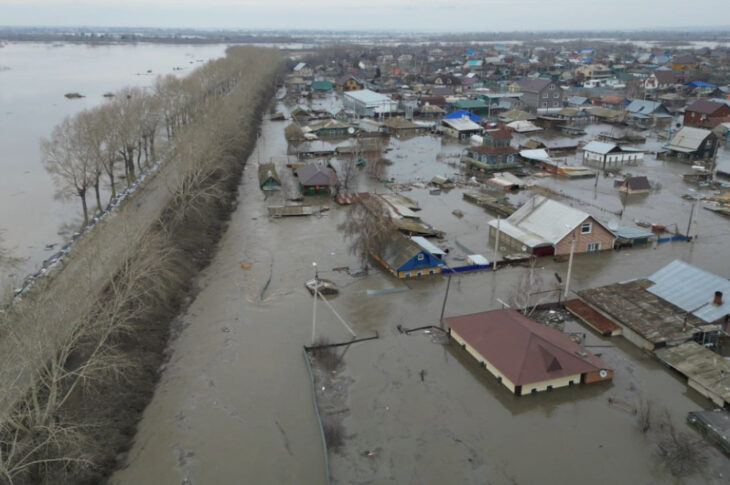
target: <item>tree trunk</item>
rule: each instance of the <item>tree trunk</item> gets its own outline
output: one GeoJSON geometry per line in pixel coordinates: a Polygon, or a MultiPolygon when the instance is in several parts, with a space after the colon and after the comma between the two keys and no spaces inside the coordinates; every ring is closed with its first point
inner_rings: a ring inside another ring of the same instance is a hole
{"type": "Polygon", "coordinates": [[[83,212],[83,216],[84,220],[83,224],[85,227],[88,223],[89,219],[88,214],[88,210],[86,198],[86,190],[78,190],[78,195],[81,199],[83,212]]]}
{"type": "Polygon", "coordinates": [[[94,188],[97,206],[97,212],[101,212],[102,208],[102,206],[100,196],[100,177],[97,175],[94,182],[94,188]]]}
{"type": "Polygon", "coordinates": [[[114,174],[112,169],[108,174],[111,190],[111,194],[110,201],[116,196],[115,179],[114,174]]]}

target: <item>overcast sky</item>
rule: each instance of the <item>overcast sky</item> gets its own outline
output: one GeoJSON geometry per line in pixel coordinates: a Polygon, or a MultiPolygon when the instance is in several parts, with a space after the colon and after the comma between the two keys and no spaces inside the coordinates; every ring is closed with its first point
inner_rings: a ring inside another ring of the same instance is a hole
{"type": "Polygon", "coordinates": [[[95,26],[123,26],[270,29],[388,30],[444,31],[581,30],[590,30],[689,27],[718,27],[730,25],[727,14],[730,0],[0,0],[0,25],[95,26]]]}

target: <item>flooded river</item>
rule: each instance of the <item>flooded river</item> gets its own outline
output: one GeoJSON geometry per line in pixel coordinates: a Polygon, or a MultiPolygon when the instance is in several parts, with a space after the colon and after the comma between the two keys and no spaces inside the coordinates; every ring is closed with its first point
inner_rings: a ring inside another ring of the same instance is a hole
{"type": "MultiPolygon", "coordinates": [[[[81,220],[79,203],[76,199],[67,201],[57,199],[52,181],[41,165],[40,138],[49,136],[51,129],[65,117],[104,102],[103,94],[129,86],[150,87],[158,75],[185,75],[204,61],[224,55],[225,45],[102,45],[98,46],[42,43],[8,43],[0,48],[0,161],[3,171],[0,181],[0,228],[5,247],[16,257],[29,259],[17,272],[20,280],[52,252],[43,250],[47,244],[61,243],[59,230],[69,225],[76,231],[81,220]],[[63,94],[77,92],[86,97],[79,99],[66,99],[63,94]]],[[[94,205],[90,197],[89,202],[92,209],[94,205]]]]}
{"type": "MultiPolygon", "coordinates": [[[[684,431],[686,412],[711,407],[709,402],[687,387],[683,380],[621,338],[605,339],[570,321],[565,331],[588,333],[587,346],[615,369],[614,382],[568,388],[534,396],[514,397],[456,347],[423,333],[403,335],[395,327],[437,326],[448,279],[441,277],[402,282],[373,267],[367,277],[352,277],[333,268],[358,265],[336,228],[347,213],[328,199],[307,197],[306,202],[332,206],[320,216],[271,220],[266,215],[266,206],[285,201],[284,193],[266,197],[258,188],[255,164],[286,154],[282,122],[265,121],[257,148],[249,159],[240,188],[240,203],[214,259],[198,280],[199,294],[176,324],[177,332],[170,345],[170,357],[150,405],[146,409],[125,469],[116,473],[111,483],[325,483],[324,457],[302,347],[311,343],[312,299],[302,284],[313,276],[312,262],[318,262],[319,275],[337,282],[341,292],[330,301],[361,338],[378,333],[379,339],[354,345],[344,354],[342,373],[352,380],[341,412],[345,430],[345,446],[329,456],[334,483],[440,484],[445,483],[628,483],[653,484],[676,483],[659,462],[652,432],[642,435],[629,408],[643,399],[652,401],[656,415],[668,416],[684,431]],[[366,290],[405,287],[402,293],[369,295],[366,290]]],[[[678,257],[721,275],[730,275],[730,256],[726,248],[728,222],[707,211],[700,211],[697,221],[703,232],[696,243],[672,243],[576,258],[571,285],[575,290],[648,275],[678,257]]],[[[405,193],[422,206],[421,217],[447,233],[439,246],[491,255],[485,232],[490,215],[462,200],[460,187],[438,196],[421,187],[405,193]],[[450,213],[458,207],[465,215],[460,219],[450,213]]],[[[516,267],[453,277],[446,307],[446,316],[497,308],[509,299],[527,269],[516,267]]],[[[409,140],[391,140],[389,177],[406,182],[455,171],[448,161],[462,146],[428,136],[409,140]]],[[[686,190],[678,176],[686,167],[650,160],[636,170],[663,182],[663,188],[625,212],[625,217],[685,220],[688,208],[678,196],[686,190]]],[[[591,191],[593,181],[546,181],[558,189],[599,206],[621,205],[609,179],[600,179],[598,191],[591,191]]],[[[681,483],[726,483],[730,462],[713,449],[709,449],[706,469],[681,483]]],[[[319,306],[316,333],[333,341],[346,341],[350,335],[327,308],[319,306]]],[[[536,270],[550,288],[556,272],[565,276],[567,263],[542,258],[536,270]]],[[[358,190],[387,190],[362,174],[358,190]]],[[[592,205],[582,208],[606,221],[605,212],[592,205]]],[[[281,177],[291,179],[290,171],[279,167],[281,177]]]]}

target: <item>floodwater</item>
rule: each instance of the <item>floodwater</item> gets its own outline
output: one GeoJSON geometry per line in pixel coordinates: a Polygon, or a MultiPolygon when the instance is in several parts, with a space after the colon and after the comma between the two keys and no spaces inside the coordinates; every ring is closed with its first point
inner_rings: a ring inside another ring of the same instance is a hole
{"type": "MultiPolygon", "coordinates": [[[[570,321],[565,331],[588,333],[587,346],[615,368],[614,382],[575,387],[526,397],[514,397],[459,349],[422,334],[400,335],[395,326],[411,328],[438,323],[448,280],[442,277],[400,282],[374,267],[366,277],[352,277],[333,268],[358,265],[335,226],[346,218],[346,210],[323,198],[306,197],[306,202],[331,206],[320,216],[269,220],[265,206],[285,202],[286,194],[265,195],[258,189],[256,164],[285,154],[284,122],[265,121],[257,147],[248,162],[240,189],[240,203],[214,259],[199,279],[199,294],[178,322],[179,332],[170,345],[170,357],[153,398],[143,416],[125,468],[114,474],[113,483],[325,483],[323,454],[302,347],[312,341],[312,298],[302,284],[313,276],[316,261],[319,275],[337,282],[341,293],[330,302],[362,338],[378,333],[379,339],[354,345],[345,352],[343,372],[352,380],[342,413],[346,440],[341,451],[328,454],[334,483],[632,483],[653,484],[676,483],[657,459],[655,430],[641,434],[629,409],[641,399],[652,401],[656,416],[667,414],[683,431],[687,411],[709,408],[711,403],[687,387],[683,380],[621,338],[605,339],[570,321]],[[366,290],[406,286],[407,292],[369,296],[366,290]]],[[[576,257],[571,285],[574,290],[645,276],[678,257],[723,276],[730,276],[730,260],[726,246],[728,224],[707,211],[698,211],[698,226],[719,233],[701,235],[695,243],[666,243],[658,246],[576,257]]],[[[421,187],[403,193],[420,203],[422,218],[448,233],[439,245],[453,249],[448,258],[459,258],[465,249],[491,256],[485,230],[491,215],[461,199],[461,187],[438,196],[421,187]],[[450,213],[457,207],[465,213],[460,219],[450,213]]],[[[447,316],[498,308],[499,300],[509,302],[526,269],[517,267],[453,277],[445,310],[447,316]]],[[[459,144],[429,137],[391,141],[389,176],[403,183],[453,171],[449,155],[459,151],[459,144]]],[[[682,204],[671,205],[687,188],[676,174],[687,168],[649,161],[640,169],[662,179],[663,187],[637,206],[637,215],[658,221],[674,216],[682,204]]],[[[689,477],[680,483],[726,483],[730,462],[711,447],[703,474],[689,477]]],[[[324,304],[318,306],[315,333],[332,341],[348,341],[349,334],[324,304]]],[[[555,288],[554,272],[565,276],[567,264],[543,257],[535,270],[547,289],[555,288]]],[[[570,194],[592,200],[584,181],[551,181],[570,194]]],[[[615,201],[606,180],[600,180],[596,206],[615,201]]],[[[387,190],[361,173],[358,190],[387,190]]],[[[291,172],[280,166],[280,176],[291,181],[291,172]]],[[[606,220],[595,206],[583,207],[606,220]]]]}
{"type": "MultiPolygon", "coordinates": [[[[0,227],[2,231],[3,247],[11,251],[13,256],[28,259],[19,269],[17,279],[21,279],[53,252],[43,250],[47,244],[58,244],[64,240],[58,233],[66,225],[80,225],[80,204],[77,199],[65,201],[54,197],[55,187],[41,164],[40,139],[49,136],[54,126],[65,117],[104,102],[103,94],[132,86],[150,87],[158,75],[187,75],[202,62],[224,55],[225,45],[88,45],[37,43],[8,43],[0,48],[0,161],[3,171],[0,181],[0,227]],[[66,99],[63,94],[76,91],[86,97],[79,99],[66,99]]],[[[90,210],[94,209],[93,194],[89,199],[90,210]]]]}

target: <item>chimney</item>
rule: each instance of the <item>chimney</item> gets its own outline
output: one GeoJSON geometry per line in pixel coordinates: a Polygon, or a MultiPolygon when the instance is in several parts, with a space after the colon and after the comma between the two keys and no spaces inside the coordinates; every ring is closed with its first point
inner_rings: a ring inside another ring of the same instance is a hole
{"type": "Polygon", "coordinates": [[[714,295],[713,304],[718,306],[723,304],[723,293],[720,291],[715,291],[714,295]]]}

